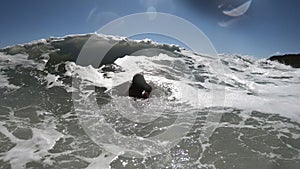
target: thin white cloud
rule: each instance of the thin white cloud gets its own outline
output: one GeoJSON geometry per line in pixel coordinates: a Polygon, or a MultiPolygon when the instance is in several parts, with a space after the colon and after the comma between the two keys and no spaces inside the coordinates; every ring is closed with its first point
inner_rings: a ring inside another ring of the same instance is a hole
{"type": "Polygon", "coordinates": [[[222,12],[226,15],[234,17],[240,16],[246,13],[249,8],[251,4],[252,0],[250,0],[237,7],[233,9],[229,10],[223,10],[222,12]]]}
{"type": "Polygon", "coordinates": [[[94,14],[97,10],[97,7],[96,7],[92,9],[89,13],[87,17],[86,21],[89,22],[94,14]]]}
{"type": "Polygon", "coordinates": [[[236,23],[241,19],[239,18],[234,18],[227,21],[224,21],[218,22],[218,24],[220,27],[224,27],[225,28],[230,26],[236,23]]]}

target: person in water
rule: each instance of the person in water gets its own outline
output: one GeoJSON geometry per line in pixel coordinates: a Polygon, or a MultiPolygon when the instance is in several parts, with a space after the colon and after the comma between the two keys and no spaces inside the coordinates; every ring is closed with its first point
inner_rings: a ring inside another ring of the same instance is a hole
{"type": "Polygon", "coordinates": [[[129,95],[130,97],[139,98],[149,98],[150,94],[152,90],[152,87],[148,84],[146,82],[143,75],[139,74],[135,74],[133,78],[131,86],[129,88],[129,95]]]}

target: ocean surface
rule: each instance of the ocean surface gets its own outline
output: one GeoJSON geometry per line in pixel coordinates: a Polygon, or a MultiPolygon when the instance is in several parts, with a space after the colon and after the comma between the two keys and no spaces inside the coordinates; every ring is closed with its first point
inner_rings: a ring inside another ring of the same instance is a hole
{"type": "Polygon", "coordinates": [[[247,169],[257,168],[262,169],[300,169],[300,70],[264,59],[247,56],[221,54],[217,57],[198,54],[174,45],[160,44],[147,40],[135,41],[124,38],[101,35],[88,34],[44,39],[25,44],[8,47],[0,50],[0,168],[11,168],[15,169],[28,168],[131,168],[154,168],[247,169]],[[117,43],[106,55],[99,67],[80,65],[76,60],[84,44],[91,36],[95,36],[98,42],[117,43]],[[135,73],[141,73],[152,86],[153,90],[149,99],[144,100],[129,98],[126,92],[135,73]]]}

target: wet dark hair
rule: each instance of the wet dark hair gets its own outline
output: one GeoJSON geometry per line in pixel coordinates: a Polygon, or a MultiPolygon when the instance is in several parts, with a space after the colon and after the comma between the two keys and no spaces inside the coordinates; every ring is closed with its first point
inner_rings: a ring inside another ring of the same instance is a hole
{"type": "Polygon", "coordinates": [[[141,98],[148,98],[152,90],[152,88],[145,80],[143,75],[139,74],[135,74],[133,78],[132,83],[129,89],[129,95],[130,97],[141,98]]]}

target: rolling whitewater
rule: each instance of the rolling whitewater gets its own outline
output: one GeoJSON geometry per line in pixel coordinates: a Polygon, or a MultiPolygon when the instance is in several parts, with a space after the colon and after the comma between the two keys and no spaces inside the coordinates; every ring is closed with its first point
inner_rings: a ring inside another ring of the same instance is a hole
{"type": "Polygon", "coordinates": [[[75,63],[81,48],[92,34],[85,34],[50,38],[0,49],[0,168],[164,168],[243,169],[253,168],[268,169],[295,169],[300,167],[300,70],[273,61],[247,56],[220,54],[218,58],[195,53],[175,45],[161,44],[146,40],[130,40],[126,38],[94,34],[98,41],[117,43],[107,54],[99,67],[83,66],[75,63]],[[152,91],[149,99],[134,99],[126,95],[132,76],[141,72],[152,87],[152,91]],[[220,63],[223,74],[219,74],[213,66],[220,63]],[[176,135],[181,131],[183,135],[176,135]]]}

